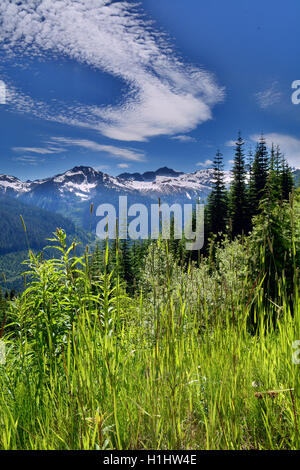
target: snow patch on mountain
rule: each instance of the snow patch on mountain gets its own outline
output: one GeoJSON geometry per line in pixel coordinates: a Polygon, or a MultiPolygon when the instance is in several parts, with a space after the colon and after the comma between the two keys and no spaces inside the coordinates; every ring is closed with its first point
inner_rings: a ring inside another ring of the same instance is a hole
{"type": "MultiPolygon", "coordinates": [[[[126,180],[126,185],[128,189],[135,190],[144,193],[152,192],[170,195],[174,193],[186,193],[190,199],[191,195],[186,191],[192,191],[193,193],[204,192],[206,193],[210,191],[213,180],[213,169],[207,170],[199,170],[194,173],[181,173],[176,176],[164,176],[156,175],[154,180],[150,181],[144,181],[131,179],[127,177],[126,180]]],[[[231,172],[227,171],[224,174],[224,180],[227,185],[231,180],[231,172]]]]}
{"type": "Polygon", "coordinates": [[[25,192],[30,191],[30,184],[22,181],[15,177],[1,174],[0,177],[0,191],[2,188],[2,192],[5,193],[9,191],[20,193],[24,193],[25,192]]]}

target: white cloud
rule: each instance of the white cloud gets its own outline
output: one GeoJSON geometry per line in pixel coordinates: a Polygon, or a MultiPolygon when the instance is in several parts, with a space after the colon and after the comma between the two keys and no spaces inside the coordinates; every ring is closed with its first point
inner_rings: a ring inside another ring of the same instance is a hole
{"type": "Polygon", "coordinates": [[[279,102],[282,95],[282,94],[279,89],[279,85],[276,81],[272,83],[272,85],[267,90],[256,93],[255,96],[258,103],[261,108],[265,109],[279,102]]]}
{"type": "Polygon", "coordinates": [[[125,163],[122,163],[118,164],[119,169],[120,168],[124,168],[123,169],[129,168],[130,165],[125,163]]]}
{"type": "Polygon", "coordinates": [[[188,132],[212,117],[212,107],[224,99],[224,89],[217,85],[213,76],[202,68],[189,65],[176,56],[172,48],[163,35],[154,29],[151,23],[142,16],[139,5],[125,1],[113,2],[109,0],[29,0],[25,2],[13,2],[9,0],[0,0],[0,45],[10,53],[16,51],[33,55],[60,54],[99,69],[119,78],[128,85],[130,91],[118,106],[68,106],[62,103],[55,103],[51,106],[35,101],[19,92],[14,91],[9,102],[20,112],[29,112],[41,118],[97,130],[109,138],[127,141],[144,141],[151,137],[161,135],[171,135],[188,132]]]}
{"type": "MultiPolygon", "coordinates": [[[[271,147],[272,143],[275,145],[279,145],[281,150],[284,154],[290,166],[300,168],[300,139],[292,136],[282,134],[274,133],[264,134],[264,137],[268,146],[271,147]]],[[[258,143],[262,135],[256,134],[251,136],[251,140],[258,143]]]]}
{"type": "Polygon", "coordinates": [[[196,139],[190,136],[184,135],[178,135],[170,138],[173,140],[177,140],[184,143],[192,142],[196,142],[196,139]]]}
{"type": "Polygon", "coordinates": [[[196,165],[201,167],[206,168],[212,165],[213,163],[213,161],[208,159],[204,162],[200,162],[196,163],[196,165]]]}
{"type": "Polygon", "coordinates": [[[60,153],[64,151],[62,148],[43,148],[23,147],[13,147],[12,150],[14,150],[16,152],[29,153],[33,153],[43,155],[60,153]]]}
{"type": "Polygon", "coordinates": [[[60,145],[64,145],[74,147],[78,147],[86,149],[97,152],[103,152],[107,153],[113,157],[123,158],[127,160],[134,161],[142,161],[146,158],[144,152],[133,149],[122,148],[110,145],[103,145],[96,142],[90,140],[59,137],[52,137],[51,141],[60,145]]]}
{"type": "Polygon", "coordinates": [[[19,156],[21,157],[16,157],[12,160],[17,161],[24,165],[25,164],[34,165],[38,165],[36,164],[44,162],[44,159],[41,159],[35,156],[19,156]]]}

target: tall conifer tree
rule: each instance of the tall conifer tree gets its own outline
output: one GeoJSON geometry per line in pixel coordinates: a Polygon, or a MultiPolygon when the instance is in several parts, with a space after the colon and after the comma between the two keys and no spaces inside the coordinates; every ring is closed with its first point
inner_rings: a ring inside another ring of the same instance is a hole
{"type": "Polygon", "coordinates": [[[282,198],[284,201],[288,201],[294,186],[294,180],[291,167],[290,167],[288,163],[284,157],[282,157],[282,161],[281,182],[281,194],[282,198]]]}
{"type": "Polygon", "coordinates": [[[236,147],[233,170],[232,169],[233,178],[230,195],[230,211],[232,231],[232,235],[235,236],[244,232],[248,232],[250,228],[249,224],[247,195],[246,182],[246,166],[243,148],[244,142],[239,132],[239,134],[236,143],[236,147]]]}
{"type": "Polygon", "coordinates": [[[214,168],[213,177],[212,190],[209,196],[208,201],[208,226],[209,232],[215,234],[220,238],[220,234],[225,232],[227,223],[228,213],[228,200],[226,188],[224,179],[223,162],[223,156],[218,150],[213,163],[213,170],[214,168]]]}
{"type": "Polygon", "coordinates": [[[268,177],[269,162],[268,151],[266,145],[265,139],[262,135],[258,144],[257,145],[253,163],[252,168],[251,182],[250,191],[251,211],[252,215],[256,215],[259,211],[259,207],[260,201],[264,198],[267,179],[268,177]]]}

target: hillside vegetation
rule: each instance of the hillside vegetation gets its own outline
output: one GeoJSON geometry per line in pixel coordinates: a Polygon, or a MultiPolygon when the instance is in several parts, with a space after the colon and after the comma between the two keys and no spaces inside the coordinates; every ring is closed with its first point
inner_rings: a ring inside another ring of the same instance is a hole
{"type": "Polygon", "coordinates": [[[0,298],[1,337],[7,351],[0,364],[0,449],[232,449],[236,450],[299,449],[300,368],[300,315],[299,292],[300,244],[300,191],[294,189],[288,169],[283,166],[277,171],[272,162],[268,166],[263,144],[257,151],[250,183],[245,185],[240,139],[238,141],[233,182],[228,195],[222,182],[221,160],[219,152],[215,161],[215,183],[206,212],[207,241],[202,253],[186,253],[183,240],[150,240],[142,244],[116,240],[92,250],[88,246],[81,257],[75,243],[69,243],[65,231],[57,229],[49,242],[57,256],[47,259],[29,250],[27,269],[30,281],[24,293],[9,300],[0,298]],[[254,212],[250,221],[244,204],[254,212]],[[218,209],[220,218],[214,217],[218,209]]]}
{"type": "MultiPolygon", "coordinates": [[[[84,242],[88,242],[88,237],[84,231],[75,227],[74,223],[62,216],[21,202],[11,197],[4,195],[0,195],[0,218],[1,222],[0,241],[0,272],[2,276],[0,280],[0,284],[4,289],[21,291],[24,286],[24,281],[21,275],[24,270],[22,263],[28,256],[28,251],[29,247],[34,251],[38,251],[43,250],[46,245],[50,234],[54,232],[58,226],[68,233],[69,240],[72,241],[75,236],[84,242]],[[21,219],[26,225],[26,234],[24,231],[24,226],[21,219]]],[[[45,255],[49,257],[52,253],[46,250],[45,255]]]]}
{"type": "Polygon", "coordinates": [[[216,247],[214,261],[206,260],[198,267],[191,263],[187,269],[176,263],[167,241],[149,244],[140,279],[140,293],[130,298],[119,276],[119,250],[117,241],[114,271],[109,269],[110,250],[107,246],[102,259],[104,271],[97,273],[87,252],[81,259],[74,256],[73,246],[67,247],[65,233],[58,230],[52,242],[60,252],[58,259],[44,260],[31,254],[28,268],[35,279],[21,297],[14,300],[5,311],[6,325],[4,339],[7,350],[5,365],[0,366],[0,420],[1,424],[0,447],[4,449],[226,449],[299,449],[299,365],[293,361],[293,342],[300,338],[298,281],[299,259],[294,258],[299,245],[299,199],[281,210],[289,211],[292,234],[289,248],[295,264],[292,281],[294,288],[287,294],[285,271],[280,273],[277,280],[280,286],[273,300],[264,286],[265,272],[256,273],[250,266],[263,264],[265,252],[261,251],[254,260],[255,235],[243,240],[225,241],[216,247]]]}

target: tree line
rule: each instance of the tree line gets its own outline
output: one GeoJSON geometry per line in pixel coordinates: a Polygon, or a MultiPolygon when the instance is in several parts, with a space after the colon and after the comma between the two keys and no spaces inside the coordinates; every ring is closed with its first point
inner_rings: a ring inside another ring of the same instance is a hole
{"type": "MultiPolygon", "coordinates": [[[[186,239],[175,240],[172,236],[174,226],[171,222],[171,239],[167,241],[169,251],[178,262],[187,266],[191,261],[197,264],[201,263],[201,259],[214,256],[214,247],[222,242],[226,237],[232,240],[239,237],[245,237],[252,233],[251,239],[254,246],[257,241],[257,247],[263,246],[265,240],[276,244],[277,252],[275,257],[266,252],[264,269],[271,271],[266,282],[276,283],[275,279],[274,270],[280,271],[285,267],[288,260],[284,246],[284,239],[287,235],[282,229],[282,223],[278,221],[281,216],[287,219],[287,215],[283,214],[295,184],[292,169],[278,146],[273,145],[268,149],[263,134],[258,142],[254,154],[251,150],[246,156],[244,141],[239,132],[235,147],[231,181],[229,186],[225,179],[223,156],[218,150],[213,161],[213,172],[212,189],[205,206],[205,244],[202,250],[198,252],[186,251],[185,247],[186,239]],[[273,213],[276,208],[281,208],[280,216],[273,213]],[[264,226],[267,219],[269,224],[264,226]]],[[[112,272],[118,272],[119,277],[124,283],[129,293],[135,292],[138,286],[146,256],[149,252],[149,245],[156,242],[148,240],[139,241],[113,240],[108,247],[109,266],[112,272]]],[[[99,242],[91,257],[91,271],[96,278],[104,269],[105,242],[99,242]]]]}
{"type": "Polygon", "coordinates": [[[235,146],[235,153],[232,172],[232,181],[228,191],[224,179],[223,155],[218,151],[213,162],[213,179],[212,190],[208,198],[208,203],[206,209],[206,234],[212,234],[219,238],[226,232],[233,238],[243,233],[247,235],[253,227],[254,216],[259,215],[263,204],[279,204],[288,200],[294,186],[294,180],[292,170],[279,147],[272,144],[269,152],[263,134],[258,142],[254,155],[251,150],[246,158],[244,148],[244,141],[239,133],[235,146]]]}

